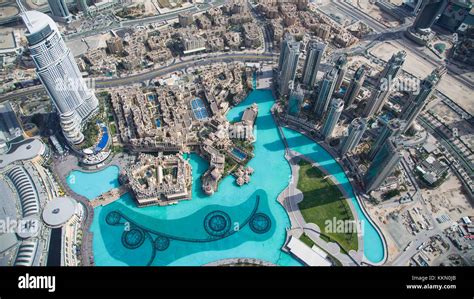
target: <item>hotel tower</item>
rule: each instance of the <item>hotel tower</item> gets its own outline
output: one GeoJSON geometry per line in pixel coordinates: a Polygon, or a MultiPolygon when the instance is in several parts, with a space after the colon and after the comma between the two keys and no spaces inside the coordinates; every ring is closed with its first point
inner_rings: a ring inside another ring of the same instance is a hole
{"type": "Polygon", "coordinates": [[[36,71],[39,78],[53,102],[60,117],[60,123],[64,134],[68,141],[73,144],[79,144],[84,140],[84,136],[81,131],[82,127],[85,123],[98,109],[98,101],[94,94],[86,85],[70,50],[63,40],[56,24],[50,17],[40,12],[34,11],[26,11],[21,2],[17,1],[21,11],[21,16],[28,30],[27,38],[32,58],[36,66],[36,71]]]}

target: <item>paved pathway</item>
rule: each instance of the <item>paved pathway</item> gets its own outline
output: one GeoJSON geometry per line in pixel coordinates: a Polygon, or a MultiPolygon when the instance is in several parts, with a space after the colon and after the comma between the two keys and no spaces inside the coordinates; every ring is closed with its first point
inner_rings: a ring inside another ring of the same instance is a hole
{"type": "MultiPolygon", "coordinates": [[[[288,236],[293,236],[299,238],[304,233],[318,246],[328,252],[340,261],[345,266],[353,266],[358,265],[361,263],[363,255],[362,251],[357,252],[351,251],[350,256],[342,253],[338,244],[334,242],[326,242],[320,238],[320,228],[312,223],[306,223],[297,204],[303,200],[303,193],[297,188],[297,184],[299,176],[299,168],[298,161],[303,158],[300,154],[288,149],[285,157],[289,162],[292,173],[288,187],[279,195],[278,200],[286,210],[290,218],[291,228],[288,232],[288,236]]],[[[362,248],[361,238],[359,236],[359,247],[362,248]]]]}

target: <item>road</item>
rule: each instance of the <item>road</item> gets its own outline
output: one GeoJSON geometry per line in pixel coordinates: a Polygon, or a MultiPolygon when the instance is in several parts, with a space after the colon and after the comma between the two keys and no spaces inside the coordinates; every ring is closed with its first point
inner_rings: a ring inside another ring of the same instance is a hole
{"type": "Polygon", "coordinates": [[[76,33],[65,36],[65,40],[73,40],[80,39],[91,36],[96,35],[102,32],[117,29],[138,26],[145,26],[149,24],[167,21],[177,18],[180,13],[188,12],[192,12],[194,14],[206,11],[211,8],[216,6],[220,6],[224,4],[226,0],[214,0],[213,2],[204,4],[200,4],[163,14],[155,16],[149,17],[130,20],[125,20],[118,23],[114,23],[113,25],[83,32],[76,33]]]}
{"type": "MultiPolygon", "coordinates": [[[[254,54],[246,53],[248,54],[233,54],[230,53],[213,56],[209,56],[205,59],[200,60],[182,61],[175,63],[171,65],[148,71],[141,73],[131,75],[124,78],[96,79],[95,84],[96,88],[107,88],[128,85],[145,82],[160,76],[188,67],[201,66],[221,62],[246,61],[250,62],[267,61],[272,61],[277,58],[277,54],[268,53],[254,54]]],[[[0,102],[17,98],[21,98],[31,96],[40,93],[44,93],[44,89],[42,85],[31,87],[25,90],[17,90],[0,96],[0,102]]]]}
{"type": "MultiPolygon", "coordinates": [[[[437,67],[443,62],[433,58],[422,51],[426,47],[420,47],[405,38],[404,31],[411,25],[407,23],[401,26],[389,29],[368,15],[359,10],[358,8],[343,1],[332,0],[331,2],[344,13],[350,16],[356,20],[360,20],[373,28],[376,33],[388,34],[390,37],[391,33],[396,35],[391,41],[395,46],[399,46],[401,48],[406,47],[421,60],[425,61],[433,66],[433,68],[437,67]]],[[[472,89],[474,86],[472,80],[461,74],[453,66],[448,63],[446,66],[448,71],[447,75],[451,75],[452,78],[462,84],[467,86],[472,89]]]]}

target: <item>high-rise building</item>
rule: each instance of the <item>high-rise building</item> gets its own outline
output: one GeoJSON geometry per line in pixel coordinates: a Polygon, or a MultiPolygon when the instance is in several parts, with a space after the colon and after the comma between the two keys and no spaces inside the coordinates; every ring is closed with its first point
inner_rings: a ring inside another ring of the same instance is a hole
{"type": "Polygon", "coordinates": [[[386,89],[390,89],[394,83],[393,82],[402,71],[402,67],[407,57],[407,53],[403,50],[402,50],[394,54],[387,63],[384,69],[381,73],[379,77],[376,85],[379,86],[379,85],[386,86],[386,89]]]}
{"type": "Polygon", "coordinates": [[[372,160],[371,164],[363,178],[363,180],[366,192],[368,193],[376,189],[381,186],[388,176],[393,172],[395,168],[398,164],[402,156],[401,151],[401,146],[398,142],[396,138],[392,137],[384,142],[377,154],[372,160]]]}
{"type": "Polygon", "coordinates": [[[432,25],[436,22],[448,4],[449,0],[418,0],[422,1],[420,9],[412,26],[405,31],[405,35],[410,39],[416,43],[422,45],[427,45],[432,39],[434,35],[431,30],[432,25]]]}
{"type": "Polygon", "coordinates": [[[364,117],[370,117],[380,112],[385,104],[398,76],[402,72],[402,67],[406,59],[406,52],[402,50],[393,55],[388,62],[381,74],[376,84],[376,88],[371,97],[368,101],[364,113],[364,117]]]}
{"type": "Polygon", "coordinates": [[[322,118],[327,109],[334,90],[335,83],[337,78],[337,68],[333,68],[328,72],[326,73],[324,77],[321,81],[318,88],[318,94],[315,103],[314,108],[314,112],[318,118],[322,118]]]}
{"type": "Polygon", "coordinates": [[[85,139],[81,131],[82,126],[91,115],[97,111],[98,107],[98,101],[93,92],[87,87],[71,52],[63,40],[56,24],[50,17],[42,13],[35,11],[26,11],[22,4],[18,3],[21,9],[21,16],[28,30],[27,38],[32,58],[36,66],[36,70],[38,77],[42,83],[55,106],[60,117],[60,123],[65,137],[73,144],[79,144],[85,139]]]}
{"type": "Polygon", "coordinates": [[[339,56],[336,62],[335,66],[337,70],[337,79],[334,87],[334,91],[337,92],[338,92],[343,82],[345,74],[347,70],[347,59],[346,55],[342,55],[340,56],[339,56]]]}
{"type": "Polygon", "coordinates": [[[372,160],[376,155],[387,139],[391,137],[397,137],[403,133],[406,125],[405,121],[397,119],[392,119],[384,124],[379,136],[377,138],[371,148],[371,150],[369,153],[369,159],[372,160]]]}
{"type": "Polygon", "coordinates": [[[452,32],[456,32],[460,27],[468,18],[473,7],[472,0],[449,0],[449,3],[443,11],[436,23],[436,24],[441,26],[446,29],[450,30],[452,32]]]}
{"type": "Polygon", "coordinates": [[[408,128],[410,128],[415,120],[421,112],[426,104],[430,97],[433,93],[442,76],[446,71],[445,67],[441,66],[436,69],[421,82],[420,89],[419,93],[410,95],[411,96],[402,110],[400,117],[400,119],[405,121],[406,125],[403,131],[405,132],[408,128]]]}
{"type": "Polygon", "coordinates": [[[365,108],[362,115],[366,118],[370,118],[373,116],[382,109],[383,105],[382,106],[382,101],[384,94],[386,91],[384,90],[379,87],[380,88],[374,89],[373,88],[372,93],[370,97],[367,101],[365,108]]]}
{"type": "Polygon", "coordinates": [[[344,140],[341,146],[341,156],[343,156],[350,152],[351,152],[356,148],[360,141],[367,127],[367,123],[365,119],[363,118],[355,118],[350,124],[347,137],[344,140]]]}
{"type": "Polygon", "coordinates": [[[306,58],[303,70],[303,74],[302,81],[306,86],[311,88],[315,86],[316,82],[321,59],[324,53],[326,46],[323,42],[320,42],[316,40],[312,40],[308,42],[306,53],[306,58]]]}
{"type": "Polygon", "coordinates": [[[448,0],[420,0],[424,2],[422,2],[420,10],[416,17],[412,27],[416,30],[426,30],[430,29],[435,22],[439,17],[443,11],[447,4],[448,0]]]}
{"type": "Polygon", "coordinates": [[[323,126],[321,130],[321,134],[323,135],[326,140],[333,136],[332,135],[336,126],[340,116],[343,110],[344,104],[342,100],[337,98],[333,98],[331,102],[330,107],[323,126]]]}
{"type": "Polygon", "coordinates": [[[85,14],[89,13],[88,12],[88,1],[86,0],[76,0],[76,3],[78,10],[82,11],[85,14]]]}
{"type": "Polygon", "coordinates": [[[279,68],[278,66],[279,74],[279,92],[280,96],[284,96],[288,95],[290,84],[294,81],[296,74],[297,67],[300,54],[300,42],[297,42],[291,34],[287,33],[284,38],[281,44],[281,50],[279,60],[279,68]]]}
{"type": "Polygon", "coordinates": [[[299,116],[303,102],[304,98],[304,92],[300,85],[298,84],[296,88],[291,90],[289,98],[288,107],[288,114],[292,115],[293,116],[299,116]]]}
{"type": "Polygon", "coordinates": [[[361,87],[362,87],[366,77],[366,69],[365,65],[361,65],[357,70],[355,73],[353,78],[344,96],[344,101],[346,109],[353,104],[360,91],[361,87]]]}
{"type": "Polygon", "coordinates": [[[48,3],[50,7],[52,14],[53,18],[58,21],[63,22],[70,22],[72,18],[72,17],[67,6],[66,0],[48,0],[48,3]]]}

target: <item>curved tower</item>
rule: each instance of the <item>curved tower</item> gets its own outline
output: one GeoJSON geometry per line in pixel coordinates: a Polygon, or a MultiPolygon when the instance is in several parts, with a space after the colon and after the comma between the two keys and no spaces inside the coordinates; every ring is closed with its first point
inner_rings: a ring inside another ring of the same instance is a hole
{"type": "Polygon", "coordinates": [[[21,16],[28,30],[27,38],[32,58],[35,63],[37,75],[42,83],[57,109],[60,119],[62,129],[65,136],[72,144],[80,144],[84,139],[81,129],[84,122],[98,109],[98,101],[94,94],[86,85],[70,50],[66,45],[60,34],[57,26],[53,20],[48,16],[42,13],[35,11],[26,11],[20,2],[19,5],[22,11],[21,16]]]}

